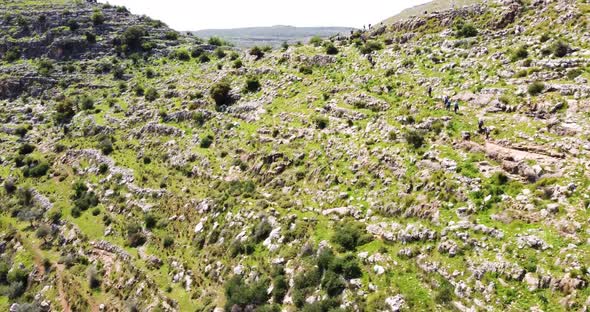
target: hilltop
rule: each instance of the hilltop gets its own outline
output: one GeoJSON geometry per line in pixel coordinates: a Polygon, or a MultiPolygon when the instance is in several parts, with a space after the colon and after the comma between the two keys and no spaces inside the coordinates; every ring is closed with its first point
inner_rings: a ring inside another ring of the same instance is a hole
{"type": "Polygon", "coordinates": [[[383,21],[384,24],[391,24],[411,17],[418,16],[426,15],[431,13],[449,10],[454,9],[452,8],[458,9],[467,6],[483,2],[483,0],[434,0],[427,3],[410,8],[404,10],[398,14],[383,21]]]}
{"type": "Polygon", "coordinates": [[[503,311],[555,311],[588,310],[590,292],[589,251],[590,163],[590,71],[589,2],[568,0],[491,1],[411,17],[369,29],[285,47],[237,49],[220,40],[206,41],[173,31],[163,23],[118,7],[74,0],[0,1],[0,302],[0,311],[503,311]]]}

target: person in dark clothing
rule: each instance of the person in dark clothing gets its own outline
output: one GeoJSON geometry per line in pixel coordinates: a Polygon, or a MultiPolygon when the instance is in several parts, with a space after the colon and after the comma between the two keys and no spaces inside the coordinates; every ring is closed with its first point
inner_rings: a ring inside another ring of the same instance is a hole
{"type": "Polygon", "coordinates": [[[429,86],[428,91],[428,95],[431,99],[432,97],[432,88],[433,87],[429,86]]]}
{"type": "Polygon", "coordinates": [[[479,133],[483,133],[485,129],[484,126],[484,121],[483,119],[479,119],[478,124],[478,131],[479,133]]]}
{"type": "Polygon", "coordinates": [[[454,104],[454,110],[455,114],[457,114],[459,110],[459,103],[457,99],[454,104]]]}

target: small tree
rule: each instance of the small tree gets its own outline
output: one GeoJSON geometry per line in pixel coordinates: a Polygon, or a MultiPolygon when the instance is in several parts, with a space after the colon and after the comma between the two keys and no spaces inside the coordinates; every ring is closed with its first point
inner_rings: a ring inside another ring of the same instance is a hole
{"type": "Polygon", "coordinates": [[[404,137],[407,143],[411,145],[413,148],[417,149],[423,146],[425,142],[424,135],[420,132],[416,130],[410,130],[405,133],[404,137]]]}
{"type": "Polygon", "coordinates": [[[43,240],[46,244],[47,241],[48,236],[49,237],[51,233],[51,229],[49,225],[45,224],[41,224],[37,229],[36,233],[36,237],[43,240]]]}
{"type": "Polygon", "coordinates": [[[231,87],[228,81],[220,81],[212,86],[210,92],[210,94],[212,98],[215,102],[217,107],[220,107],[224,105],[228,105],[231,104],[231,99],[230,95],[231,87]]]}
{"type": "Polygon", "coordinates": [[[256,46],[252,48],[251,48],[249,52],[249,54],[256,57],[256,61],[257,60],[261,59],[264,55],[264,53],[260,47],[256,46]]]}

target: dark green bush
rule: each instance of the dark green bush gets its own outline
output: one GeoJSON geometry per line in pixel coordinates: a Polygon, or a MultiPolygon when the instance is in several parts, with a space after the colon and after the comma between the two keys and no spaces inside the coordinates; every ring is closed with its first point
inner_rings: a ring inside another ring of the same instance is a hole
{"type": "Polygon", "coordinates": [[[381,42],[373,40],[369,40],[362,46],[360,50],[362,54],[369,54],[375,51],[378,51],[383,49],[383,46],[381,42]]]}
{"type": "Polygon", "coordinates": [[[114,151],[113,144],[111,139],[107,137],[108,138],[104,138],[99,142],[98,147],[103,153],[104,155],[108,155],[112,153],[114,151]]]}
{"type": "Polygon", "coordinates": [[[219,47],[217,48],[216,48],[214,52],[215,56],[219,59],[222,59],[227,55],[223,48],[219,47]]]}
{"type": "Polygon", "coordinates": [[[272,226],[265,220],[263,220],[258,223],[254,229],[253,234],[253,238],[256,243],[262,242],[263,241],[268,237],[272,230],[272,226]]]}
{"type": "Polygon", "coordinates": [[[424,134],[421,132],[417,130],[408,130],[404,135],[404,137],[407,143],[411,145],[413,148],[417,149],[423,146],[425,142],[424,134]]]}
{"type": "Polygon", "coordinates": [[[146,238],[144,234],[143,233],[141,226],[137,224],[132,224],[128,226],[127,231],[127,242],[129,246],[133,247],[137,247],[142,245],[146,242],[146,238]]]}
{"type": "Polygon", "coordinates": [[[311,66],[307,65],[301,65],[299,68],[299,72],[306,75],[311,75],[313,72],[313,70],[311,66]]]}
{"type": "Polygon", "coordinates": [[[92,14],[91,19],[92,21],[95,26],[100,25],[102,25],[105,21],[105,17],[102,12],[98,11],[96,11],[92,14]]]}
{"type": "Polygon", "coordinates": [[[23,143],[18,149],[18,153],[21,155],[26,155],[31,153],[35,150],[35,146],[28,143],[23,143]]]}
{"type": "Polygon", "coordinates": [[[371,241],[371,238],[366,232],[364,225],[360,223],[348,220],[336,226],[335,232],[331,239],[331,241],[339,245],[343,248],[351,251],[355,250],[357,246],[363,245],[371,241]]]}
{"type": "Polygon", "coordinates": [[[21,58],[21,54],[20,49],[16,47],[12,47],[6,52],[4,56],[4,60],[11,63],[16,61],[20,59],[21,58]]]}
{"type": "Polygon", "coordinates": [[[174,31],[168,31],[167,33],[166,31],[165,38],[167,40],[178,40],[178,33],[174,31]]]}
{"type": "Polygon", "coordinates": [[[264,55],[264,53],[260,47],[256,46],[252,48],[251,48],[249,52],[250,55],[255,56],[256,60],[257,60],[261,59],[264,55]]]}
{"type": "Polygon", "coordinates": [[[222,81],[215,84],[211,87],[210,94],[213,99],[214,100],[217,107],[220,107],[224,105],[228,105],[231,104],[231,97],[230,95],[231,87],[228,81],[222,81]]]}
{"type": "Polygon", "coordinates": [[[145,99],[150,102],[152,102],[158,98],[159,96],[159,95],[156,89],[152,87],[151,87],[147,89],[145,93],[145,99]]]}
{"type": "Polygon", "coordinates": [[[522,46],[512,53],[511,59],[513,62],[516,61],[524,59],[526,59],[529,55],[527,48],[524,46],[522,46]]]}
{"type": "Polygon", "coordinates": [[[328,127],[329,121],[326,117],[320,116],[316,116],[313,121],[317,129],[324,129],[328,127]]]}
{"type": "Polygon", "coordinates": [[[461,38],[463,38],[474,37],[478,35],[478,31],[475,27],[474,25],[461,22],[460,22],[455,25],[455,36],[461,38]]]}
{"type": "Polygon", "coordinates": [[[122,34],[121,43],[126,45],[128,51],[137,51],[142,50],[144,41],[144,37],[146,36],[147,32],[143,27],[139,26],[131,26],[125,30],[126,31],[122,34]]]}
{"type": "Polygon", "coordinates": [[[200,141],[200,147],[203,148],[209,148],[213,143],[214,138],[212,135],[208,134],[208,135],[203,136],[200,141]]]}
{"type": "Polygon", "coordinates": [[[250,76],[246,78],[246,83],[244,89],[245,92],[255,92],[259,91],[261,86],[260,82],[258,78],[254,76],[250,76]]]}
{"type": "Polygon", "coordinates": [[[331,43],[326,44],[325,47],[326,53],[329,55],[335,55],[339,53],[339,51],[334,44],[330,42],[331,43]]]}
{"type": "Polygon", "coordinates": [[[528,93],[533,96],[535,96],[541,94],[544,90],[545,89],[545,85],[541,82],[533,82],[528,88],[528,93]]]}
{"type": "Polygon", "coordinates": [[[569,52],[570,50],[570,46],[566,43],[562,41],[557,41],[552,47],[553,55],[556,57],[562,57],[566,56],[569,52]]]}
{"type": "Polygon", "coordinates": [[[247,306],[255,306],[253,307],[264,305],[269,300],[269,296],[267,292],[268,286],[268,280],[263,279],[250,285],[245,284],[241,276],[234,276],[225,283],[224,287],[226,299],[226,311],[231,311],[235,309],[234,306],[237,306],[238,309],[243,309],[247,306]]]}
{"type": "Polygon", "coordinates": [[[340,295],[345,288],[346,285],[343,279],[337,274],[331,271],[325,272],[325,274],[321,283],[322,287],[330,297],[334,297],[340,295]]]}

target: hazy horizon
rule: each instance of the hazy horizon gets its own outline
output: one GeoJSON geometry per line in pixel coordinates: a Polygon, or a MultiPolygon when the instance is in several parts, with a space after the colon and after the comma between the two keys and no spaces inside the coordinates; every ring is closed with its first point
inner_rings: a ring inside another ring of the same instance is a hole
{"type": "Polygon", "coordinates": [[[125,6],[135,14],[143,14],[161,20],[171,27],[179,31],[195,31],[209,29],[224,29],[258,27],[286,26],[303,27],[346,27],[361,28],[365,25],[378,23],[408,8],[425,3],[431,0],[409,0],[402,3],[388,0],[366,0],[360,6],[357,2],[329,0],[323,1],[301,0],[291,5],[270,0],[252,0],[247,2],[234,0],[222,0],[199,3],[183,0],[170,0],[166,1],[146,0],[99,0],[99,2],[125,6]]]}

